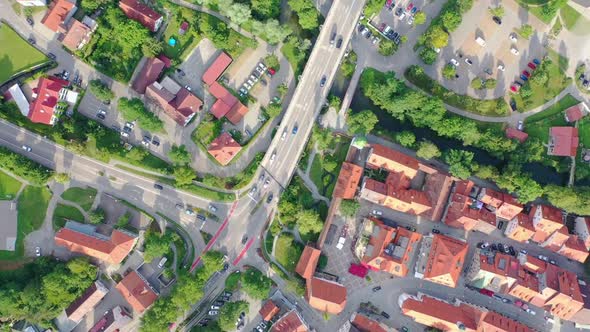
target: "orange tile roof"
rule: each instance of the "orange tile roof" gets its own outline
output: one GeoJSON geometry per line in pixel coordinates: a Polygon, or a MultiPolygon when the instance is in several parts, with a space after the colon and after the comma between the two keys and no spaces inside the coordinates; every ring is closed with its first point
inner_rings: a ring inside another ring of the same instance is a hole
{"type": "Polygon", "coordinates": [[[503,202],[500,206],[496,211],[496,216],[507,220],[511,220],[523,210],[523,205],[518,202],[515,198],[508,194],[504,193],[503,196],[503,202]]]}
{"type": "Polygon", "coordinates": [[[534,330],[523,324],[519,322],[503,316],[496,312],[490,312],[485,313],[485,315],[481,321],[477,330],[479,332],[533,332],[534,330]]]}
{"type": "Polygon", "coordinates": [[[60,28],[64,22],[69,13],[75,6],[75,2],[73,3],[67,0],[57,0],[50,5],[50,9],[47,11],[46,16],[42,19],[41,23],[54,32],[59,32],[60,28]]]}
{"type": "Polygon", "coordinates": [[[561,210],[550,206],[542,205],[535,205],[531,210],[529,214],[533,222],[536,232],[535,236],[533,237],[533,241],[538,242],[542,242],[546,240],[551,234],[561,228],[564,224],[563,220],[563,216],[561,210]]]}
{"type": "Polygon", "coordinates": [[[371,144],[372,151],[367,160],[367,166],[375,168],[382,168],[392,172],[406,173],[404,174],[412,179],[417,173],[419,166],[419,161],[398,151],[386,147],[378,144],[371,144]]]}
{"type": "Polygon", "coordinates": [[[165,68],[165,63],[158,58],[148,58],[145,63],[141,70],[134,80],[132,84],[132,89],[141,94],[145,93],[148,86],[157,81],[158,78],[165,68]]]}
{"type": "Polygon", "coordinates": [[[434,221],[440,221],[444,212],[446,204],[452,188],[453,180],[448,174],[437,172],[426,176],[424,187],[424,191],[426,194],[433,207],[430,211],[430,219],[434,221]]]}
{"type": "Polygon", "coordinates": [[[92,31],[89,27],[75,19],[72,19],[69,27],[67,31],[62,38],[62,44],[71,50],[75,51],[82,47],[79,45],[88,43],[87,37],[89,40],[89,36],[92,31]]]}
{"type": "Polygon", "coordinates": [[[570,122],[574,122],[579,120],[588,114],[586,112],[587,108],[585,104],[584,103],[580,103],[566,109],[565,112],[565,117],[566,121],[570,122]]]}
{"type": "Polygon", "coordinates": [[[578,128],[572,127],[565,126],[561,127],[551,127],[549,131],[550,138],[549,143],[550,146],[548,154],[558,156],[575,156],[579,142],[578,128]]]}
{"type": "Polygon", "coordinates": [[[54,110],[60,98],[60,91],[64,88],[69,86],[69,82],[52,76],[39,78],[38,85],[34,90],[36,97],[34,101],[30,105],[28,117],[33,123],[42,123],[48,125],[53,125],[55,120],[54,115],[54,110]]]}
{"type": "Polygon", "coordinates": [[[383,328],[380,323],[367,317],[367,316],[357,313],[355,317],[351,323],[355,327],[361,332],[387,332],[387,329],[383,328]]]}
{"type": "Polygon", "coordinates": [[[516,241],[521,242],[525,242],[531,239],[535,232],[533,224],[531,219],[528,214],[520,213],[510,221],[506,229],[506,236],[516,241]]]}
{"type": "Polygon", "coordinates": [[[203,73],[202,79],[206,85],[210,85],[216,81],[219,77],[231,63],[233,61],[230,56],[223,51],[214,61],[208,68],[204,74],[203,73]]]}
{"type": "Polygon", "coordinates": [[[237,125],[248,112],[249,111],[248,107],[247,107],[240,102],[238,102],[233,105],[229,111],[225,116],[232,124],[237,125]]]}
{"type": "Polygon", "coordinates": [[[321,251],[308,245],[306,245],[300,257],[296,267],[295,272],[302,276],[305,279],[309,279],[313,276],[321,254],[321,251]]]}
{"type": "Polygon", "coordinates": [[[153,32],[157,31],[163,19],[162,15],[157,12],[144,3],[137,0],[120,0],[119,6],[126,16],[133,20],[137,21],[141,24],[148,29],[153,32]]]}
{"type": "Polygon", "coordinates": [[[568,239],[564,244],[562,248],[557,252],[562,255],[570,259],[575,260],[581,263],[585,262],[589,255],[589,253],[586,247],[584,242],[579,237],[575,235],[571,235],[568,239]]]}
{"type": "Polygon", "coordinates": [[[424,325],[435,327],[444,331],[458,331],[458,323],[461,323],[464,327],[463,331],[476,331],[478,324],[484,313],[475,307],[462,303],[455,305],[422,294],[421,298],[406,298],[401,305],[401,310],[404,315],[411,317],[417,322],[424,325]]]}
{"type": "Polygon", "coordinates": [[[518,130],[514,128],[508,127],[505,131],[506,137],[510,139],[516,139],[521,143],[523,143],[528,138],[528,134],[525,132],[518,130]]]}
{"type": "Polygon", "coordinates": [[[464,242],[454,238],[439,234],[434,234],[431,247],[424,274],[424,279],[451,287],[455,287],[459,279],[468,249],[468,245],[464,242]]]}
{"type": "Polygon", "coordinates": [[[560,229],[556,231],[547,238],[541,245],[541,246],[546,248],[552,251],[557,252],[564,244],[568,240],[570,236],[567,230],[567,228],[564,224],[560,229]]]}
{"type": "Polygon", "coordinates": [[[65,247],[74,252],[78,252],[89,256],[97,258],[112,264],[120,264],[134,247],[137,238],[118,230],[113,230],[110,239],[105,239],[93,236],[67,228],[61,228],[56,234],[54,238],[56,245],[65,247]]]}
{"type": "Polygon", "coordinates": [[[259,313],[262,317],[264,321],[270,321],[275,315],[279,313],[280,309],[276,306],[272,300],[267,300],[260,310],[259,309],[259,313]]]}
{"type": "Polygon", "coordinates": [[[242,148],[239,143],[234,140],[229,133],[225,132],[218,137],[212,141],[208,148],[208,152],[222,165],[227,165],[237,154],[242,148]]]}
{"type": "Polygon", "coordinates": [[[272,325],[270,331],[273,332],[305,332],[309,331],[306,325],[303,321],[298,312],[294,309],[293,309],[278,320],[272,325]]]}
{"type": "Polygon", "coordinates": [[[154,290],[149,285],[136,271],[131,271],[116,285],[116,289],[120,292],[125,299],[133,308],[136,312],[141,313],[154,303],[158,296],[154,290]]]}
{"type": "Polygon", "coordinates": [[[313,277],[311,279],[307,279],[306,286],[306,299],[312,307],[318,310],[332,314],[339,314],[344,308],[346,304],[347,289],[343,286],[335,282],[313,277]]]}
{"type": "Polygon", "coordinates": [[[338,198],[349,199],[353,199],[356,193],[361,177],[363,173],[363,168],[357,165],[347,162],[343,162],[340,172],[338,176],[337,182],[333,191],[333,197],[338,198]]]}
{"type": "Polygon", "coordinates": [[[480,194],[477,198],[485,204],[493,206],[495,208],[497,208],[501,206],[503,202],[503,195],[502,193],[489,188],[482,188],[480,194]]]}

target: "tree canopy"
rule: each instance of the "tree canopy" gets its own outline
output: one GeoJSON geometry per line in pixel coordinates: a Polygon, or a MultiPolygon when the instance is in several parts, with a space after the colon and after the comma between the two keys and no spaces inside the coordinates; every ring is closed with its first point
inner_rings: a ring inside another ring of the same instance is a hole
{"type": "Polygon", "coordinates": [[[350,200],[346,199],[341,201],[340,210],[341,214],[346,217],[351,217],[355,216],[359,208],[360,208],[360,204],[355,200],[350,200]]]}
{"type": "Polygon", "coordinates": [[[363,110],[363,111],[356,113],[348,115],[346,122],[348,127],[348,131],[352,134],[359,135],[365,135],[370,133],[378,122],[378,119],[372,111],[368,110],[363,110]]]}
{"type": "Polygon", "coordinates": [[[134,98],[130,99],[126,98],[120,98],[118,104],[118,109],[121,114],[126,121],[137,121],[143,130],[147,130],[153,132],[163,132],[163,122],[154,114],[148,111],[142,101],[138,98],[134,98]]]}
{"type": "Polygon", "coordinates": [[[103,82],[99,79],[94,79],[96,80],[91,80],[89,83],[89,88],[90,90],[99,100],[106,101],[110,100],[114,98],[114,94],[110,88],[103,82]]]}
{"type": "Polygon", "coordinates": [[[186,150],[186,146],[184,145],[176,146],[178,145],[173,145],[168,153],[168,156],[171,161],[175,164],[180,165],[185,165],[190,163],[192,158],[189,152],[186,150]]]}
{"type": "Polygon", "coordinates": [[[266,299],[268,296],[272,286],[272,280],[266,276],[260,271],[252,267],[251,266],[248,270],[242,273],[242,289],[251,297],[257,299],[266,299]]]}
{"type": "Polygon", "coordinates": [[[231,331],[235,330],[236,326],[235,324],[241,312],[248,312],[249,307],[249,303],[245,301],[237,301],[235,302],[227,302],[220,308],[218,323],[220,328],[224,331],[231,331]]]}

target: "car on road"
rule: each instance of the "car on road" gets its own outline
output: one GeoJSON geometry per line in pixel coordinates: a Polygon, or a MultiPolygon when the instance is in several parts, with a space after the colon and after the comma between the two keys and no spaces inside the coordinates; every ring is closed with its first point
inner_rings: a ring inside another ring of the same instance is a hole
{"type": "Polygon", "coordinates": [[[31,37],[27,39],[30,44],[35,45],[36,43],[35,39],[31,37]]]}
{"type": "Polygon", "coordinates": [[[197,219],[204,221],[206,221],[206,217],[204,215],[198,214],[196,215],[197,219]]]}
{"type": "Polygon", "coordinates": [[[497,16],[493,16],[492,19],[493,21],[499,25],[503,24],[502,23],[502,22],[501,18],[497,16]]]}
{"type": "Polygon", "coordinates": [[[409,329],[407,327],[403,326],[402,325],[401,330],[403,332],[409,332],[409,329]]]}
{"type": "Polygon", "coordinates": [[[32,150],[32,148],[30,146],[26,145],[22,145],[22,149],[27,152],[31,152],[32,150]]]}
{"type": "Polygon", "coordinates": [[[497,245],[494,243],[492,243],[490,247],[492,251],[497,251],[498,249],[497,245]]]}
{"type": "Polygon", "coordinates": [[[521,249],[520,252],[521,253],[525,255],[529,252],[528,251],[524,249],[521,249]]]}
{"type": "Polygon", "coordinates": [[[406,12],[410,12],[414,7],[414,5],[415,4],[411,3],[406,7],[406,12]]]}
{"type": "Polygon", "coordinates": [[[186,214],[190,216],[196,215],[195,214],[195,213],[191,208],[187,208],[185,211],[185,215],[186,214]]]}
{"type": "Polygon", "coordinates": [[[554,260],[549,260],[549,263],[553,265],[557,265],[557,262],[554,260]]]}
{"type": "Polygon", "coordinates": [[[516,47],[511,47],[510,52],[515,55],[519,55],[519,53],[518,49],[514,48],[516,47]]]}
{"type": "Polygon", "coordinates": [[[342,45],[343,40],[341,36],[336,43],[336,48],[340,49],[342,45]]]}
{"type": "Polygon", "coordinates": [[[333,46],[335,42],[336,36],[337,35],[336,32],[333,32],[331,36],[330,41],[329,41],[331,46],[333,46]]]}
{"type": "Polygon", "coordinates": [[[155,183],[154,186],[155,189],[162,190],[164,189],[162,185],[155,183]]]}
{"type": "Polygon", "coordinates": [[[273,193],[270,193],[267,198],[266,202],[268,203],[266,204],[270,204],[272,202],[273,198],[273,193]]]}
{"type": "Polygon", "coordinates": [[[382,311],[381,314],[381,316],[385,317],[387,319],[391,318],[390,317],[390,315],[384,311],[382,311]]]}
{"type": "Polygon", "coordinates": [[[210,310],[208,313],[209,316],[215,316],[219,314],[219,311],[215,310],[210,310]]]}
{"type": "Polygon", "coordinates": [[[541,261],[542,260],[546,262],[548,262],[548,260],[549,260],[547,256],[542,255],[538,255],[538,257],[541,261]]]}
{"type": "Polygon", "coordinates": [[[298,126],[296,125],[295,125],[292,130],[292,134],[294,135],[297,134],[298,130],[298,126]]]}
{"type": "Polygon", "coordinates": [[[324,87],[327,80],[326,76],[325,75],[323,76],[322,77],[320,81],[320,87],[324,87]]]}
{"type": "Polygon", "coordinates": [[[56,58],[55,54],[51,53],[48,53],[47,55],[50,59],[55,60],[56,60],[56,58]]]}
{"type": "Polygon", "coordinates": [[[34,22],[32,18],[31,17],[27,17],[26,20],[29,25],[33,26],[34,24],[34,22]]]}
{"type": "Polygon", "coordinates": [[[434,234],[440,234],[441,233],[438,229],[434,229],[433,227],[432,232],[434,234]]]}
{"type": "Polygon", "coordinates": [[[269,159],[271,163],[275,160],[276,156],[276,152],[273,152],[270,157],[270,159],[269,159]]]}
{"type": "Polygon", "coordinates": [[[216,212],[217,211],[217,207],[213,206],[215,205],[210,204],[208,207],[209,211],[214,212],[216,212]]]}
{"type": "Polygon", "coordinates": [[[526,312],[534,316],[535,314],[536,316],[536,312],[533,310],[529,308],[528,309],[527,307],[526,312]]]}
{"type": "Polygon", "coordinates": [[[515,249],[511,246],[510,247],[509,245],[508,250],[510,254],[510,255],[515,256],[516,256],[516,253],[515,249]]]}
{"type": "Polygon", "coordinates": [[[242,238],[241,242],[242,244],[246,244],[246,243],[248,240],[248,236],[246,235],[245,234],[242,238]]]}
{"type": "Polygon", "coordinates": [[[130,130],[134,129],[134,123],[132,122],[126,122],[124,126],[125,127],[129,128],[130,130]]]}
{"type": "Polygon", "coordinates": [[[41,251],[40,247],[35,247],[35,253],[36,257],[40,257],[41,255],[41,251]]]}
{"type": "Polygon", "coordinates": [[[374,209],[373,211],[372,209],[372,214],[375,215],[382,216],[383,214],[381,210],[378,210],[374,209]]]}

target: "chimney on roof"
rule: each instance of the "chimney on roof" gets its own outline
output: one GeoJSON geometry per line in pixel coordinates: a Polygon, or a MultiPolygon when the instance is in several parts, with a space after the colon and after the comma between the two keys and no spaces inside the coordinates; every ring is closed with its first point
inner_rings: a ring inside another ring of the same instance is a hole
{"type": "Polygon", "coordinates": [[[140,295],[144,295],[148,293],[148,291],[146,287],[143,287],[140,293],[140,295]]]}

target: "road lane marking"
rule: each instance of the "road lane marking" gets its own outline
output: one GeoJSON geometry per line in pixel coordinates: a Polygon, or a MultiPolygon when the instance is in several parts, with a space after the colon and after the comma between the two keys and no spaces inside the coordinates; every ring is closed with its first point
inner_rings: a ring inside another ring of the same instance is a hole
{"type": "Polygon", "coordinates": [[[235,266],[236,266],[246,253],[254,242],[255,238],[252,238],[247,242],[245,247],[244,248],[240,253],[236,259],[231,263],[235,266]]]}

